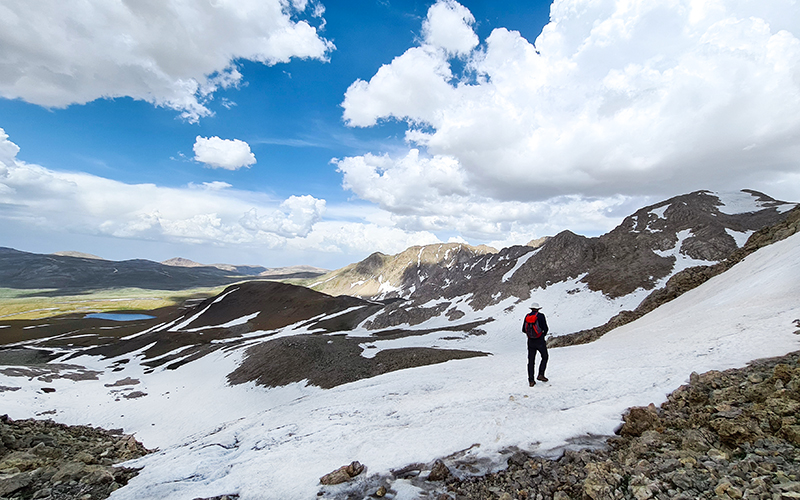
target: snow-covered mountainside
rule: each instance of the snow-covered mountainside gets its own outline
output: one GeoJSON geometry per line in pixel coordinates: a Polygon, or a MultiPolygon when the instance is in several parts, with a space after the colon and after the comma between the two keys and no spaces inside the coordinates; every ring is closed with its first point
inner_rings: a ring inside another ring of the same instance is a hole
{"type": "MultiPolygon", "coordinates": [[[[58,356],[47,364],[0,367],[1,405],[12,418],[44,415],[59,421],[125,429],[159,451],[130,464],[143,468],[139,476],[113,494],[111,499],[189,499],[236,493],[243,499],[346,497],[348,491],[365,492],[382,476],[398,498],[415,498],[423,493],[406,480],[389,476],[390,471],[415,462],[429,463],[441,456],[459,474],[482,470],[503,460],[503,451],[515,447],[544,454],[588,436],[609,435],[619,424],[622,411],[629,406],[660,402],[693,372],[741,366],[753,358],[785,354],[800,347],[795,331],[800,312],[800,233],[753,253],[731,269],[635,321],[590,344],[551,350],[550,382],[529,389],[525,373],[525,341],[519,327],[526,308],[512,296],[486,307],[496,318],[473,333],[446,330],[452,322],[438,316],[415,328],[417,335],[394,336],[351,325],[357,318],[342,320],[342,330],[329,326],[339,318],[382,305],[351,299],[331,307],[332,298],[318,297],[325,306],[292,323],[291,314],[257,332],[241,328],[251,321],[268,321],[256,312],[232,319],[228,301],[237,291],[234,286],[223,295],[126,339],[131,342],[142,338],[140,348],[119,353],[74,346],[80,338],[29,342],[3,351],[2,364],[8,365],[34,347],[58,356]],[[242,367],[249,349],[285,339],[291,342],[303,336],[320,340],[313,349],[335,346],[342,337],[357,341],[365,361],[395,349],[421,347],[492,353],[384,373],[326,389],[300,381],[269,387],[253,382],[229,384],[229,375],[242,367]],[[367,472],[345,486],[322,487],[318,477],[356,459],[367,465],[367,472]],[[201,356],[182,340],[205,338],[209,344],[223,345],[201,356]],[[160,330],[163,335],[157,341],[147,335],[160,330]],[[170,356],[171,363],[155,362],[170,356]]],[[[480,315],[472,312],[458,322],[476,321],[480,315]]],[[[606,298],[586,294],[585,305],[606,298]]],[[[270,305],[274,314],[289,304],[270,305]]]]}
{"type": "Polygon", "coordinates": [[[538,247],[518,246],[460,261],[456,265],[433,267],[409,266],[403,276],[414,276],[414,281],[388,282],[406,301],[394,303],[370,322],[369,328],[384,328],[404,324],[416,324],[436,316],[445,316],[452,319],[514,298],[516,303],[530,299],[545,304],[560,321],[556,334],[569,333],[600,325],[622,310],[632,310],[653,290],[664,286],[671,276],[691,266],[712,264],[721,261],[742,245],[753,232],[782,220],[796,204],[777,201],[761,193],[747,190],[736,193],[716,193],[700,191],[680,196],[643,208],[627,218],[614,230],[597,238],[587,238],[565,230],[538,247]]]}

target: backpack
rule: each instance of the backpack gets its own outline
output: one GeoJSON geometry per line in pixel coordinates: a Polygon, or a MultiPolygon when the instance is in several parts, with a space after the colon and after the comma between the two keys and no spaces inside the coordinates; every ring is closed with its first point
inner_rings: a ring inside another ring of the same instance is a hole
{"type": "Polygon", "coordinates": [[[539,327],[537,323],[538,317],[538,313],[531,313],[525,316],[524,330],[528,338],[536,339],[541,338],[543,334],[539,327]]]}

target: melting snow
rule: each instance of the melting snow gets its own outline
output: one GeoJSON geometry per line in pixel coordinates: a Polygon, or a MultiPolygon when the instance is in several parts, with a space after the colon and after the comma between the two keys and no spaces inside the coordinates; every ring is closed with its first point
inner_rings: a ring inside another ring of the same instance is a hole
{"type": "Polygon", "coordinates": [[[665,277],[663,281],[659,286],[663,286],[668,278],[677,273],[690,267],[713,265],[718,261],[710,261],[695,259],[681,252],[682,245],[685,240],[693,236],[692,229],[686,229],[677,233],[678,240],[673,248],[665,251],[657,250],[653,251],[658,255],[664,257],[675,257],[675,264],[672,271],[669,276],[665,277]]]}
{"type": "Polygon", "coordinates": [[[260,313],[260,311],[254,313],[235,319],[220,325],[213,325],[205,326],[187,330],[189,332],[195,332],[207,329],[220,328],[228,328],[244,324],[258,316],[260,313]]]}
{"type": "MultiPolygon", "coordinates": [[[[731,215],[754,212],[761,210],[770,206],[769,204],[758,200],[755,196],[743,191],[738,192],[718,193],[710,193],[719,198],[721,204],[718,208],[720,212],[731,215]]],[[[774,206],[781,213],[788,211],[795,207],[796,203],[787,203],[774,206]]]]}

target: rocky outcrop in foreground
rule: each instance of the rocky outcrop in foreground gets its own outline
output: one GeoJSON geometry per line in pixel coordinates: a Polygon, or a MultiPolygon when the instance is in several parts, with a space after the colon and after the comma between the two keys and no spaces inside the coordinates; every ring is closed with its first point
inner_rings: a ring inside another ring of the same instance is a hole
{"type": "Polygon", "coordinates": [[[654,406],[630,408],[617,437],[609,438],[606,449],[569,451],[556,460],[528,456],[520,452],[510,457],[508,468],[493,474],[461,480],[452,478],[439,499],[582,499],[586,500],[649,499],[739,499],[784,500],[800,498],[800,364],[800,351],[783,357],[756,361],[746,368],[691,375],[690,383],[677,389],[659,409],[654,406]]]}
{"type": "Polygon", "coordinates": [[[0,419],[0,499],[83,500],[94,500],[106,498],[114,491],[124,485],[138,473],[136,469],[112,466],[114,464],[137,458],[150,452],[131,435],[123,435],[121,431],[107,430],[85,426],[69,426],[48,420],[13,420],[4,415],[0,419]]]}

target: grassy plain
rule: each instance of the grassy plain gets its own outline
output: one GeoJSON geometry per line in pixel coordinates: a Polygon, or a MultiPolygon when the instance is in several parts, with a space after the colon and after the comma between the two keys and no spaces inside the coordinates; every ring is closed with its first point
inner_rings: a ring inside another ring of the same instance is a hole
{"type": "Polygon", "coordinates": [[[65,295],[58,295],[56,290],[27,290],[0,288],[0,320],[34,320],[69,314],[84,314],[98,312],[127,311],[148,311],[164,307],[175,306],[190,298],[206,298],[220,293],[227,285],[218,287],[198,288],[177,291],[173,290],[149,290],[137,288],[107,289],[89,291],[85,293],[65,295]]]}

